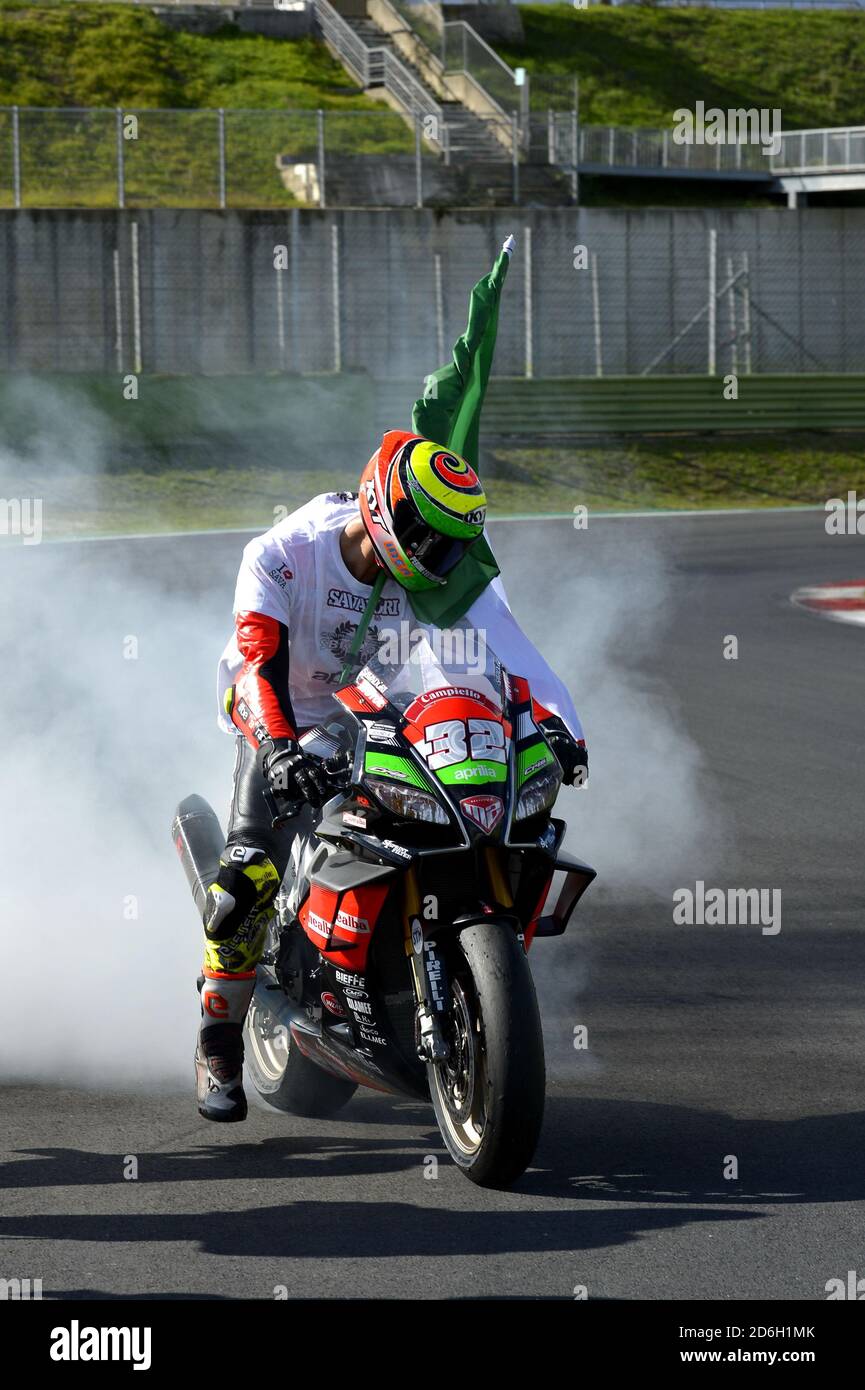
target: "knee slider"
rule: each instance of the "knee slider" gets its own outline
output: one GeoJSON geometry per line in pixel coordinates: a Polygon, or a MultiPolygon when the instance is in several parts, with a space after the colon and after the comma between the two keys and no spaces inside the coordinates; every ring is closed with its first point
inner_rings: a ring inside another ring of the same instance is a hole
{"type": "Polygon", "coordinates": [[[228,846],[221,860],[217,877],[208,889],[203,920],[205,935],[210,941],[223,942],[233,936],[252,913],[259,913],[271,905],[279,886],[280,879],[277,869],[263,850],[240,845],[228,846]]]}

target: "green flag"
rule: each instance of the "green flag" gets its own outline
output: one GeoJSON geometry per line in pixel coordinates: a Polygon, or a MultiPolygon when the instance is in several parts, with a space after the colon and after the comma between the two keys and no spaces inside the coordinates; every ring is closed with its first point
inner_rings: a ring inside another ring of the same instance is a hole
{"type": "MultiPolygon", "coordinates": [[[[481,279],[471,291],[467,329],[454,346],[452,361],[428,376],[423,397],[414,403],[412,425],[420,435],[446,446],[466,459],[478,472],[480,416],[496,343],[500,297],[515,239],[509,235],[490,273],[481,279]]],[[[444,628],[459,620],[492,579],[500,572],[487,541],[481,536],[452,571],[446,583],[433,590],[409,593],[411,605],[419,620],[444,628]]]]}

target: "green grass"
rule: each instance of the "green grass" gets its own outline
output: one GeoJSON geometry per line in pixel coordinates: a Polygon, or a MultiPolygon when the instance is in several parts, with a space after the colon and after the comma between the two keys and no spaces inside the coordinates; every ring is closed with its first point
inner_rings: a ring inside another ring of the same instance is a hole
{"type": "Polygon", "coordinates": [[[526,42],[519,46],[496,44],[497,50],[514,67],[580,77],[580,116],[585,123],[633,126],[668,126],[677,107],[693,108],[697,99],[721,108],[756,107],[780,108],[785,129],[865,123],[865,16],[852,13],[778,12],[654,9],[648,6],[578,10],[567,4],[520,7],[526,42]]]}
{"type": "Polygon", "coordinates": [[[623,510],[822,505],[827,498],[861,486],[865,471],[865,435],[797,434],[783,437],[760,435],[735,437],[650,438],[575,447],[495,449],[488,458],[485,472],[493,516],[538,510],[539,497],[544,511],[569,513],[578,502],[597,509],[623,510]]]}
{"type": "MultiPolygon", "coordinates": [[[[124,141],[127,206],[212,207],[218,203],[217,107],[226,109],[227,201],[231,207],[292,207],[297,201],[283,186],[274,162],[278,153],[292,154],[295,163],[316,160],[317,125],[314,111],[325,110],[328,153],[411,152],[413,135],[398,116],[364,95],[321,43],[308,37],[290,42],[242,33],[228,24],[209,37],[170,29],[146,9],[126,5],[61,3],[55,6],[0,0],[0,106],[20,105],[21,172],[24,207],[111,207],[117,202],[115,107],[140,114],[137,138],[124,141]],[[31,110],[40,107],[89,108],[88,113],[31,110]]],[[[0,206],[12,206],[11,114],[0,110],[0,206]]]]}
{"type": "Polygon", "coordinates": [[[310,38],[287,41],[242,33],[228,24],[212,36],[197,35],[169,28],[147,9],[127,5],[62,3],[29,5],[22,0],[2,0],[0,7],[0,105],[168,108],[221,107],[231,108],[376,109],[321,43],[310,38]]]}
{"type": "MultiPolygon", "coordinates": [[[[489,496],[491,518],[537,512],[571,514],[578,503],[596,510],[686,509],[824,504],[827,499],[860,487],[865,471],[865,436],[794,436],[788,438],[658,439],[565,448],[499,448],[486,452],[483,473],[489,496]]],[[[47,478],[23,464],[2,482],[5,496],[42,497],[46,537],[227,528],[266,528],[273,524],[276,508],[295,508],[319,492],[353,486],[362,458],[329,467],[289,469],[233,463],[172,468],[134,467],[100,476],[63,473],[47,478]]]]}

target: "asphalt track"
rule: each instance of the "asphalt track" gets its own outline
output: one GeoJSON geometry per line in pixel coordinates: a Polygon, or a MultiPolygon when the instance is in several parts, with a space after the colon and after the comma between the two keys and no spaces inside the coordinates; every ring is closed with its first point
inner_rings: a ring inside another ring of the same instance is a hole
{"type": "MultiPolygon", "coordinates": [[[[794,609],[788,597],[799,585],[855,579],[865,573],[864,539],[826,536],[819,512],[593,521],[579,544],[584,573],[646,536],[661,555],[670,581],[666,610],[651,650],[620,654],[651,690],[668,690],[703,755],[723,828],[722,884],[778,886],[783,892],[783,929],[776,937],[751,928],[675,927],[670,904],[629,889],[588,896],[562,961],[590,961],[590,988],[575,990],[570,1017],[589,1026],[590,1050],[556,1052],[544,1129],[534,1166],[511,1194],[477,1190],[449,1166],[428,1107],[363,1095],[336,1122],[304,1122],[254,1110],[246,1127],[224,1131],[197,1120],[190,1093],[157,1096],[12,1085],[3,1088],[2,1273],[39,1274],[47,1297],[255,1298],[284,1285],[290,1297],[569,1299],[581,1284],[591,1299],[822,1299],[827,1279],[865,1268],[865,1107],[863,1101],[865,910],[862,813],[865,633],[794,609]],[[731,632],[741,641],[738,663],[719,662],[720,640],[731,632]],[[139,1182],[120,1180],[123,1154],[138,1155],[139,1182]],[[738,1157],[738,1180],[722,1176],[727,1154],[738,1157]],[[426,1155],[439,1156],[438,1177],[424,1177],[426,1155]]],[[[183,541],[183,578],[223,605],[236,567],[238,537],[204,537],[183,541]]],[[[94,574],[156,569],[179,550],[176,540],[131,545],[105,541],[87,550],[94,574]]],[[[501,526],[494,540],[518,612],[523,584],[541,587],[548,572],[539,555],[529,573],[511,568],[526,531],[501,526]]],[[[572,527],[551,521],[542,528],[546,562],[574,545],[572,527]]],[[[579,640],[578,614],[561,614],[565,631],[579,640]]]]}

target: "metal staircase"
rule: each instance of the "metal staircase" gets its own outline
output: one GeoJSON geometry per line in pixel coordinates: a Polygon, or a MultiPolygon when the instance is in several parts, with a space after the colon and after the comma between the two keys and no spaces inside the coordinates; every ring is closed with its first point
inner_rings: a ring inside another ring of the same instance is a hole
{"type": "Polygon", "coordinates": [[[469,160],[507,160],[509,157],[501,142],[491,133],[487,122],[456,100],[443,100],[432,92],[418,69],[405,54],[395,48],[392,34],[386,33],[366,17],[344,16],[346,22],[370,53],[384,47],[409,70],[428,96],[428,110],[440,110],[448,134],[443,142],[446,161],[469,160]]]}
{"type": "Polygon", "coordinates": [[[423,201],[428,205],[502,206],[520,202],[538,206],[560,206],[572,201],[566,179],[554,165],[524,161],[529,149],[516,116],[503,106],[514,87],[512,71],[463,23],[444,26],[460,40],[458,61],[448,69],[389,0],[379,0],[376,14],[389,22],[387,31],[368,16],[340,12],[330,0],[313,0],[317,29],[334,56],[366,91],[380,95],[417,131],[416,155],[347,155],[328,159],[328,203],[358,206],[421,204],[415,193],[423,182],[423,201]],[[434,156],[421,174],[419,154],[421,143],[434,156]],[[463,95],[487,114],[479,114],[458,97],[463,95]],[[394,42],[410,35],[412,43],[394,42]],[[472,44],[467,43],[466,32],[472,33],[472,44]]]}

